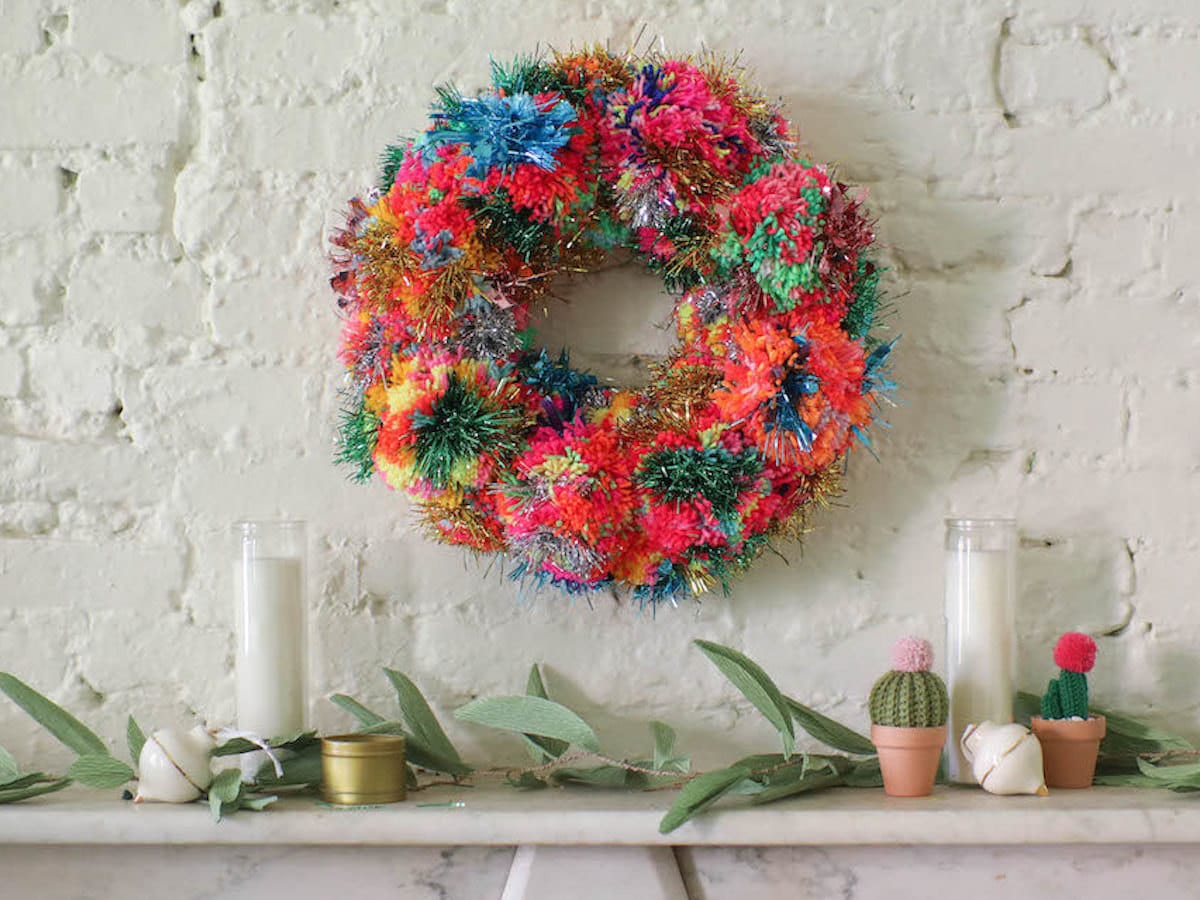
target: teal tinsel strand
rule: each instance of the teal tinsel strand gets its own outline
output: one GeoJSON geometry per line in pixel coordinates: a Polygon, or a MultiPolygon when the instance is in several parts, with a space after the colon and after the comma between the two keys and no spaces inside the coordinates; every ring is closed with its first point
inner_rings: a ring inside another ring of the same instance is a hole
{"type": "Polygon", "coordinates": [[[853,340],[861,340],[866,337],[875,319],[879,304],[879,284],[881,271],[869,258],[865,253],[859,256],[855,281],[855,295],[842,322],[843,327],[853,340]]]}

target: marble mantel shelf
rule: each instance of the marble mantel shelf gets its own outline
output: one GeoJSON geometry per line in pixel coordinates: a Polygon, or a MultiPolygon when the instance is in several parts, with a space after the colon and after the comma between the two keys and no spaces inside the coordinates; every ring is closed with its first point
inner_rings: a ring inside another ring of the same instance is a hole
{"type": "Polygon", "coordinates": [[[409,802],[364,810],[337,810],[304,798],[287,798],[265,813],[242,813],[215,824],[205,805],[135,805],[91,792],[71,790],[34,801],[0,808],[0,845],[294,845],[361,846],[531,845],[556,846],[740,845],[841,846],[919,845],[1004,846],[1048,844],[1200,844],[1200,796],[1123,788],[1061,791],[1048,798],[990,796],[976,789],[939,788],[932,797],[906,800],[888,798],[880,791],[839,789],[756,808],[742,806],[711,811],[668,835],[660,835],[656,827],[673,794],[604,792],[574,789],[521,792],[498,787],[470,789],[434,788],[409,802]],[[460,799],[467,805],[459,808],[417,806],[460,799]]]}

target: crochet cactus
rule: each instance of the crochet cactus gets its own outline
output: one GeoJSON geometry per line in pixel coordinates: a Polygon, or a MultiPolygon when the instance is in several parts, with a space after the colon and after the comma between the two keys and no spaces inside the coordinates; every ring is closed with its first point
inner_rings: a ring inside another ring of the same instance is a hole
{"type": "Polygon", "coordinates": [[[932,649],[928,641],[913,637],[899,639],[893,649],[893,669],[879,678],[872,688],[869,698],[869,712],[872,723],[883,726],[902,727],[935,727],[946,724],[948,712],[948,696],[944,681],[935,673],[930,671],[933,657],[932,649]]]}
{"type": "Polygon", "coordinates": [[[1067,632],[1060,637],[1053,652],[1055,662],[1062,670],[1057,678],[1051,680],[1041,700],[1041,717],[1045,719],[1066,719],[1076,717],[1086,720],[1089,715],[1088,692],[1086,673],[1093,669],[1096,653],[1096,643],[1089,636],[1076,632],[1067,632]]]}

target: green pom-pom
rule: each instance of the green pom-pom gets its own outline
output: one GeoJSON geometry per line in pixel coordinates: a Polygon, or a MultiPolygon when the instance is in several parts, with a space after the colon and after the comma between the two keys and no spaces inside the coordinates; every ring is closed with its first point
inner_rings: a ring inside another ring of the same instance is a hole
{"type": "Polygon", "coordinates": [[[353,469],[350,475],[351,479],[361,483],[370,479],[374,468],[373,458],[380,420],[375,414],[366,408],[362,394],[357,397],[357,405],[343,408],[341,412],[338,447],[336,458],[337,463],[349,466],[353,469]]]}
{"type": "Polygon", "coordinates": [[[698,495],[705,497],[712,505],[714,512],[721,518],[729,517],[735,510],[739,495],[762,470],[762,463],[756,452],[749,450],[734,454],[722,448],[705,449],[682,448],[655,452],[647,456],[635,476],[636,482],[661,495],[664,499],[679,502],[692,500],[698,495]]]}
{"type": "Polygon", "coordinates": [[[472,390],[459,377],[451,376],[444,393],[438,398],[429,414],[418,413],[412,416],[416,435],[415,466],[417,473],[441,489],[456,481],[461,467],[468,465],[485,451],[495,457],[509,457],[517,452],[517,433],[525,422],[520,411],[498,403],[472,390]]]}

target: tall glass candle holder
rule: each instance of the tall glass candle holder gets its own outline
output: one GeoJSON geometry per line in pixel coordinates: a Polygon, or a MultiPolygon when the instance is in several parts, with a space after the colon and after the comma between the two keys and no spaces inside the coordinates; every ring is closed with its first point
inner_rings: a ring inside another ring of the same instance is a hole
{"type": "Polygon", "coordinates": [[[964,758],[958,741],[966,725],[983,721],[1010,722],[1013,717],[1015,654],[1015,571],[1016,527],[1012,519],[947,519],[945,541],[946,589],[945,595],[947,682],[950,699],[947,746],[949,780],[960,783],[974,783],[971,764],[964,758]]]}
{"type": "Polygon", "coordinates": [[[236,680],[238,729],[267,738],[304,730],[306,714],[307,650],[307,622],[305,596],[306,523],[299,521],[247,521],[234,524],[235,557],[233,562],[237,626],[236,680]]]}

